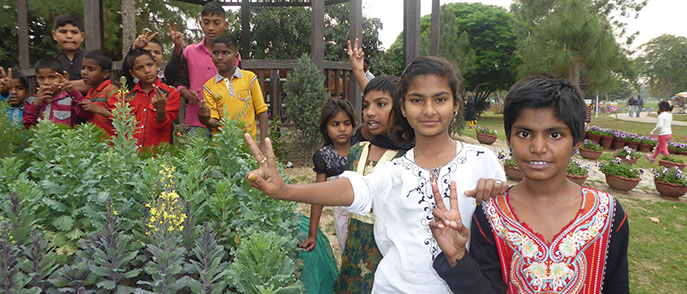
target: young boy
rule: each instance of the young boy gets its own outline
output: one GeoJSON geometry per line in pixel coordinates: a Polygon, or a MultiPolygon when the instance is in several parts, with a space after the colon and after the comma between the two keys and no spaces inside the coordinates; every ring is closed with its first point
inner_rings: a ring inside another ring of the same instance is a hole
{"type": "Polygon", "coordinates": [[[78,118],[85,120],[90,119],[93,114],[84,110],[78,105],[84,98],[80,92],[73,87],[69,80],[69,74],[63,70],[61,64],[57,59],[50,57],[46,57],[39,60],[36,64],[36,79],[39,86],[36,96],[27,98],[24,110],[23,119],[24,128],[28,128],[37,123],[39,118],[41,118],[72,127],[78,122],[78,118]]]}
{"type": "Polygon", "coordinates": [[[221,5],[217,2],[209,2],[203,8],[201,12],[200,26],[205,37],[200,43],[187,46],[183,51],[181,63],[175,84],[181,95],[186,101],[185,124],[191,127],[190,133],[194,133],[199,132],[206,136],[208,129],[199,121],[198,115],[199,103],[202,99],[202,86],[210,79],[216,75],[217,69],[212,60],[211,50],[214,39],[222,34],[228,28],[228,23],[225,19],[225,12],[221,5]]]}
{"type": "MultiPolygon", "coordinates": [[[[512,149],[514,160],[524,174],[524,179],[504,194],[485,202],[480,209],[475,210],[471,228],[467,228],[460,222],[460,212],[454,204],[449,211],[440,201],[434,211],[435,221],[429,226],[443,252],[434,259],[434,268],[456,293],[629,293],[627,250],[629,237],[629,229],[625,213],[619,203],[610,194],[578,185],[566,178],[566,166],[575,149],[579,147],[584,136],[585,105],[578,89],[569,82],[546,77],[534,77],[522,80],[512,87],[505,101],[504,125],[509,145],[512,149]],[[469,236],[469,251],[465,250],[469,236]]],[[[450,203],[455,203],[456,195],[452,190],[450,203]]]]}
{"type": "Polygon", "coordinates": [[[150,52],[142,49],[136,49],[129,56],[128,61],[131,75],[139,80],[134,87],[125,98],[133,108],[133,112],[138,122],[137,127],[138,131],[133,135],[137,140],[137,145],[140,149],[144,146],[156,146],[162,142],[169,142],[172,125],[172,123],[178,114],[179,108],[179,93],[172,88],[162,83],[157,75],[158,68],[153,56],[150,52]]]}
{"type": "MultiPolygon", "coordinates": [[[[174,48],[169,61],[165,66],[164,70],[160,70],[158,74],[163,83],[170,86],[174,85],[175,79],[179,71],[179,67],[181,62],[181,55],[183,48],[183,34],[176,30],[176,23],[174,23],[174,28],[168,25],[169,30],[174,44],[174,48]]],[[[159,68],[160,68],[163,62],[164,56],[163,57],[164,48],[161,42],[156,37],[159,33],[157,32],[153,33],[149,31],[146,34],[138,36],[124,59],[125,61],[134,49],[143,49],[149,51],[153,56],[159,68]]],[[[128,90],[132,90],[136,82],[130,74],[127,63],[122,63],[122,75],[126,78],[128,90]]]]}
{"type": "Polygon", "coordinates": [[[85,99],[78,104],[86,111],[93,113],[92,117],[89,121],[102,129],[110,136],[114,135],[114,129],[111,118],[115,104],[119,99],[119,88],[112,84],[109,78],[112,65],[112,61],[102,50],[92,50],[85,54],[82,67],[81,74],[86,85],[91,87],[87,94],[85,99]]]}
{"type": "Polygon", "coordinates": [[[11,124],[21,125],[23,117],[24,103],[26,98],[28,95],[28,80],[20,71],[14,71],[10,68],[6,73],[4,68],[0,67],[0,92],[2,96],[0,100],[7,100],[10,106],[8,113],[11,124]]]}
{"type": "Polygon", "coordinates": [[[51,31],[52,37],[57,43],[61,50],[55,57],[62,65],[63,70],[68,73],[73,87],[84,94],[89,88],[82,80],[81,75],[82,61],[84,54],[80,47],[85,35],[81,21],[76,16],[69,14],[59,15],[55,20],[55,29],[51,31]]]}
{"type": "Polygon", "coordinates": [[[203,87],[203,94],[204,100],[199,111],[200,122],[213,130],[213,134],[219,132],[218,127],[221,119],[227,117],[245,122],[245,129],[254,139],[256,135],[255,117],[257,116],[260,127],[260,135],[261,143],[268,134],[268,120],[267,109],[257,77],[253,72],[240,69],[234,65],[237,57],[237,46],[229,37],[224,35],[218,37],[214,40],[212,50],[213,62],[218,71],[214,77],[207,81],[203,87]]]}

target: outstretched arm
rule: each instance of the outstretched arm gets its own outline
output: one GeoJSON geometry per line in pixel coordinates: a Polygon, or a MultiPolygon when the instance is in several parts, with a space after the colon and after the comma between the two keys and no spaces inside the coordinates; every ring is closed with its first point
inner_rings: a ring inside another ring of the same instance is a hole
{"type": "Polygon", "coordinates": [[[353,202],[354,197],[352,185],[348,179],[339,179],[320,183],[308,184],[285,184],[277,168],[271,141],[268,137],[264,141],[266,152],[263,153],[249,134],[244,134],[244,137],[254,157],[260,164],[259,168],[250,172],[246,176],[247,180],[250,185],[264,192],[270,197],[276,199],[307,203],[328,206],[350,206],[353,202]]]}

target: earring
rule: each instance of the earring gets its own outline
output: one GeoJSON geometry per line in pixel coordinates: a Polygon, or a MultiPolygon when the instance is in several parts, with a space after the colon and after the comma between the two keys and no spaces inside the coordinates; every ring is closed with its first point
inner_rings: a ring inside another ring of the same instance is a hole
{"type": "Polygon", "coordinates": [[[453,115],[454,116],[456,116],[458,114],[457,110],[454,110],[453,115]]]}

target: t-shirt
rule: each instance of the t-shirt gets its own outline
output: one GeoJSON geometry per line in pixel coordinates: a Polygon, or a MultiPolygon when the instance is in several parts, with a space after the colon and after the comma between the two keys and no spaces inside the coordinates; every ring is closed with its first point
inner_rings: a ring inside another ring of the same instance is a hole
{"type": "Polygon", "coordinates": [[[82,63],[83,58],[85,54],[83,50],[79,49],[74,56],[73,60],[69,60],[69,59],[63,52],[59,52],[55,57],[61,63],[62,67],[69,75],[69,80],[80,80],[82,79],[81,75],[82,63]]]}
{"type": "Polygon", "coordinates": [[[429,228],[429,223],[434,219],[432,211],[436,206],[429,179],[434,173],[445,205],[450,208],[449,198],[450,182],[455,180],[458,194],[458,202],[464,224],[469,227],[471,222],[471,216],[476,206],[474,198],[465,197],[464,191],[475,188],[480,178],[506,179],[502,166],[493,152],[485,147],[456,142],[456,156],[444,166],[429,171],[414,163],[414,149],[409,150],[405,155],[390,162],[380,162],[370,175],[365,176],[349,171],[344,172],[341,176],[349,179],[354,191],[354,202],[347,208],[350,212],[361,214],[373,212],[375,220],[374,231],[377,246],[384,257],[377,268],[374,279],[373,293],[451,293],[449,288],[432,267],[432,262],[441,251],[429,228]]]}
{"type": "Polygon", "coordinates": [[[671,126],[672,120],[672,113],[668,112],[669,111],[664,111],[659,114],[657,118],[657,123],[655,127],[651,132],[651,134],[666,135],[672,134],[672,130],[671,126]]]}

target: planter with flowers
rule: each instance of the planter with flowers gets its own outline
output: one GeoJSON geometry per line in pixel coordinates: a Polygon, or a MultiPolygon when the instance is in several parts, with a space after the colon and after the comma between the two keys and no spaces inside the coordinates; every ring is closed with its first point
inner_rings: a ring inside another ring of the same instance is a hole
{"type": "Polygon", "coordinates": [[[654,181],[656,189],[661,195],[668,197],[677,199],[687,193],[687,180],[682,170],[676,167],[670,168],[666,168],[664,167],[659,170],[661,171],[653,170],[654,174],[654,181]]]}
{"type": "Polygon", "coordinates": [[[614,139],[612,145],[613,149],[621,149],[626,144],[627,140],[628,133],[624,132],[625,131],[612,130],[612,135],[613,133],[614,139]]]}
{"type": "Polygon", "coordinates": [[[614,160],[607,160],[601,163],[596,163],[600,168],[601,172],[605,174],[607,184],[614,189],[622,192],[626,192],[633,189],[641,180],[640,176],[643,171],[628,164],[622,162],[619,158],[614,160]]]}
{"type": "Polygon", "coordinates": [[[678,143],[677,146],[677,155],[687,155],[687,144],[683,143],[678,143]]]}
{"type": "Polygon", "coordinates": [[[632,149],[637,149],[640,143],[640,138],[638,135],[630,133],[629,132],[626,138],[627,142],[627,146],[632,149]]]}
{"type": "Polygon", "coordinates": [[[641,137],[640,138],[640,142],[638,150],[641,152],[650,152],[652,147],[656,145],[657,142],[652,139],[651,137],[643,136],[641,137]]]}
{"type": "Polygon", "coordinates": [[[599,142],[601,137],[603,133],[603,130],[600,128],[596,126],[592,126],[588,128],[587,133],[587,138],[597,143],[599,142]]]}
{"type": "Polygon", "coordinates": [[[614,139],[614,137],[610,130],[608,129],[604,129],[599,143],[601,146],[607,149],[610,149],[614,139]]]}
{"type": "Polygon", "coordinates": [[[676,155],[678,154],[678,143],[674,142],[670,142],[667,147],[669,154],[676,155]]]}
{"type": "Polygon", "coordinates": [[[503,153],[499,152],[498,157],[499,159],[503,161],[504,170],[506,175],[508,179],[515,181],[521,181],[524,176],[522,172],[517,166],[511,156],[505,156],[503,153]]]}
{"type": "Polygon", "coordinates": [[[684,170],[685,166],[687,166],[683,161],[673,156],[662,156],[659,160],[659,165],[663,167],[670,168],[668,169],[675,167],[679,168],[680,170],[684,170]]]}
{"type": "Polygon", "coordinates": [[[497,134],[496,130],[491,130],[485,127],[475,127],[476,135],[477,139],[480,143],[489,145],[493,144],[496,140],[497,138],[497,134]]]}
{"type": "Polygon", "coordinates": [[[623,162],[633,165],[637,162],[638,158],[642,155],[641,153],[635,150],[628,147],[624,147],[621,149],[617,150],[614,154],[615,157],[619,159],[623,162]]]}
{"type": "Polygon", "coordinates": [[[584,183],[588,176],[589,169],[588,166],[583,165],[578,162],[574,160],[570,160],[567,166],[567,177],[572,181],[580,185],[584,183]]]}
{"type": "Polygon", "coordinates": [[[603,151],[603,147],[589,139],[585,139],[583,142],[582,146],[580,147],[579,152],[582,157],[586,159],[595,160],[599,158],[602,155],[603,151]]]}

